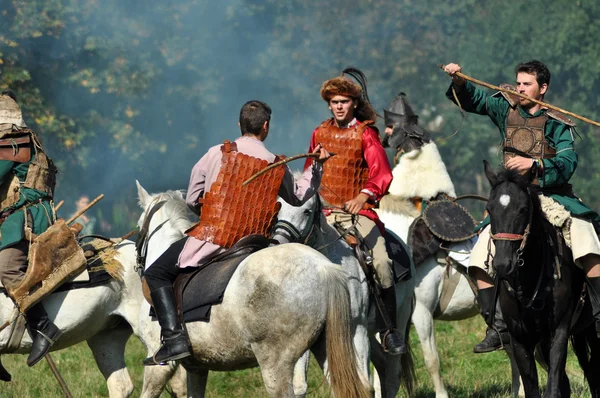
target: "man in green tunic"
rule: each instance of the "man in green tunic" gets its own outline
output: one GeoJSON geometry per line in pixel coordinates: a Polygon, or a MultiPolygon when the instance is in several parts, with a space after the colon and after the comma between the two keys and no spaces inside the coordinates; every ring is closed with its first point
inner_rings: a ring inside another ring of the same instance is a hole
{"type": "MultiPolygon", "coordinates": [[[[46,231],[55,221],[55,216],[51,202],[55,184],[56,168],[44,152],[36,133],[27,127],[23,120],[21,110],[11,92],[3,92],[0,96],[0,280],[5,287],[18,286],[27,270],[30,239],[46,231]]],[[[27,360],[28,365],[32,366],[45,356],[51,346],[59,337],[61,331],[50,321],[42,304],[38,303],[29,309],[26,314],[28,329],[33,341],[31,352],[27,360]]]]}
{"type": "MultiPolygon", "coordinates": [[[[532,101],[500,92],[491,96],[455,74],[462,70],[458,64],[448,64],[443,68],[452,78],[452,84],[446,95],[454,102],[454,91],[463,109],[469,112],[488,116],[498,128],[503,141],[504,165],[507,169],[514,169],[523,173],[532,170],[543,195],[563,206],[570,214],[571,249],[576,264],[584,270],[596,324],[596,329],[600,338],[600,243],[594,224],[598,225],[600,217],[572,193],[571,187],[568,183],[577,166],[578,158],[574,148],[573,122],[560,113],[547,109],[532,101]],[[536,144],[531,148],[532,135],[536,144]]],[[[473,349],[476,353],[489,352],[503,347],[509,340],[498,304],[494,321],[490,320],[494,304],[493,280],[486,271],[484,263],[488,254],[489,230],[489,220],[481,225],[479,239],[471,254],[469,273],[476,280],[479,291],[478,299],[482,314],[488,325],[485,339],[473,349]]],[[[550,81],[550,72],[545,64],[535,60],[516,66],[516,91],[541,101],[548,89],[550,81]]]]}

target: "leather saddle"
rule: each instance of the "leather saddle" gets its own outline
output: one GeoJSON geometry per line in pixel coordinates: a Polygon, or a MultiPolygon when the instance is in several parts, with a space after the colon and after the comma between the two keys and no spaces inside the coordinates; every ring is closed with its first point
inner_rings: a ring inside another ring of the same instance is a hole
{"type": "Polygon", "coordinates": [[[251,254],[267,247],[272,243],[269,239],[261,235],[249,235],[241,239],[226,251],[209,258],[197,267],[190,267],[190,272],[179,275],[174,284],[174,288],[178,311],[185,322],[202,321],[209,321],[212,305],[221,303],[226,288],[230,280],[240,263],[251,254]]]}

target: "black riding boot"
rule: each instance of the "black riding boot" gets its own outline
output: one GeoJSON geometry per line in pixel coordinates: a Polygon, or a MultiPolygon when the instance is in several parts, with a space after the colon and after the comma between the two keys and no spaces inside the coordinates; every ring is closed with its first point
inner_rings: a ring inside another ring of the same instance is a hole
{"type": "Polygon", "coordinates": [[[595,324],[596,332],[599,339],[600,337],[600,277],[586,277],[586,281],[588,289],[588,295],[590,298],[590,302],[592,307],[593,315],[595,319],[595,324]]]}
{"type": "Polygon", "coordinates": [[[500,307],[499,302],[494,303],[494,288],[479,289],[478,301],[481,309],[481,313],[485,321],[488,326],[485,338],[478,344],[474,348],[474,353],[485,353],[503,349],[505,345],[509,344],[510,340],[505,322],[504,321],[500,307]],[[492,324],[492,310],[495,304],[495,312],[492,324]]]}
{"type": "Polygon", "coordinates": [[[28,330],[33,342],[30,354],[27,360],[28,366],[33,366],[47,354],[51,347],[61,335],[60,329],[50,321],[42,303],[36,304],[27,311],[26,315],[28,330]]]}
{"type": "Polygon", "coordinates": [[[391,324],[387,325],[379,311],[377,311],[378,319],[378,324],[380,327],[380,333],[381,343],[384,351],[391,355],[398,355],[407,353],[407,348],[399,331],[395,329],[397,316],[396,315],[396,298],[395,285],[386,289],[381,289],[381,296],[383,303],[391,324]]]}
{"type": "Polygon", "coordinates": [[[166,286],[157,289],[151,292],[151,296],[158,321],[161,327],[161,335],[162,345],[153,357],[146,358],[143,362],[144,366],[162,365],[169,361],[179,360],[188,357],[191,353],[188,340],[182,325],[177,315],[174,292],[172,286],[166,286]]]}

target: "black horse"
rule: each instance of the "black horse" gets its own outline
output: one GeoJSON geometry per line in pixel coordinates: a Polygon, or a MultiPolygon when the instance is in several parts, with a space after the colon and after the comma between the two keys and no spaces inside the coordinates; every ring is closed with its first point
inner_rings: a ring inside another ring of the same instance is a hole
{"type": "Polygon", "coordinates": [[[492,187],[487,207],[491,222],[491,237],[495,245],[495,254],[491,263],[495,276],[498,298],[511,338],[512,351],[522,379],[526,397],[541,397],[533,351],[537,345],[548,367],[548,380],[545,397],[570,397],[570,385],[565,370],[569,336],[589,386],[592,397],[600,397],[600,341],[597,339],[589,303],[583,306],[580,319],[573,325],[575,313],[579,311],[578,303],[582,294],[584,283],[583,271],[574,265],[572,255],[559,231],[547,221],[542,211],[539,196],[539,188],[531,184],[533,178],[529,175],[522,176],[514,171],[506,170],[496,175],[491,169],[488,162],[484,162],[486,175],[492,187]]]}

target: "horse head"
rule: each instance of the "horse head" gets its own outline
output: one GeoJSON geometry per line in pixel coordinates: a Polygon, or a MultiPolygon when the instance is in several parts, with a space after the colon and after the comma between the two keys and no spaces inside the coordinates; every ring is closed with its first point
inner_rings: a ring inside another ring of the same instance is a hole
{"type": "Polygon", "coordinates": [[[418,125],[418,117],[414,112],[406,99],[406,93],[399,93],[397,97],[392,101],[388,110],[384,110],[384,118],[386,127],[392,127],[392,134],[385,134],[382,143],[384,147],[395,148],[398,153],[408,153],[419,149],[426,144],[432,141],[431,137],[428,131],[418,125]]]}
{"type": "Polygon", "coordinates": [[[491,230],[490,236],[495,245],[495,254],[493,260],[493,268],[499,279],[514,279],[516,270],[524,264],[523,253],[532,229],[532,222],[534,221],[535,205],[539,208],[539,200],[536,194],[532,192],[530,188],[532,177],[530,173],[523,175],[514,170],[504,170],[497,174],[493,172],[488,162],[484,161],[485,173],[491,185],[491,190],[486,209],[489,213],[491,230]]]}
{"type": "Polygon", "coordinates": [[[140,231],[136,245],[136,249],[138,253],[138,262],[143,261],[144,265],[149,265],[175,241],[182,238],[185,231],[193,225],[194,214],[187,205],[182,191],[172,190],[155,194],[149,194],[136,180],[139,204],[143,211],[138,220],[138,227],[140,231]],[[152,238],[152,245],[148,244],[152,238]]]}
{"type": "Polygon", "coordinates": [[[303,205],[296,207],[289,204],[280,198],[281,207],[278,214],[278,219],[272,231],[271,237],[281,243],[302,243],[309,244],[309,240],[314,237],[314,229],[319,227],[322,213],[322,204],[319,195],[315,195],[307,200],[303,205]]]}

